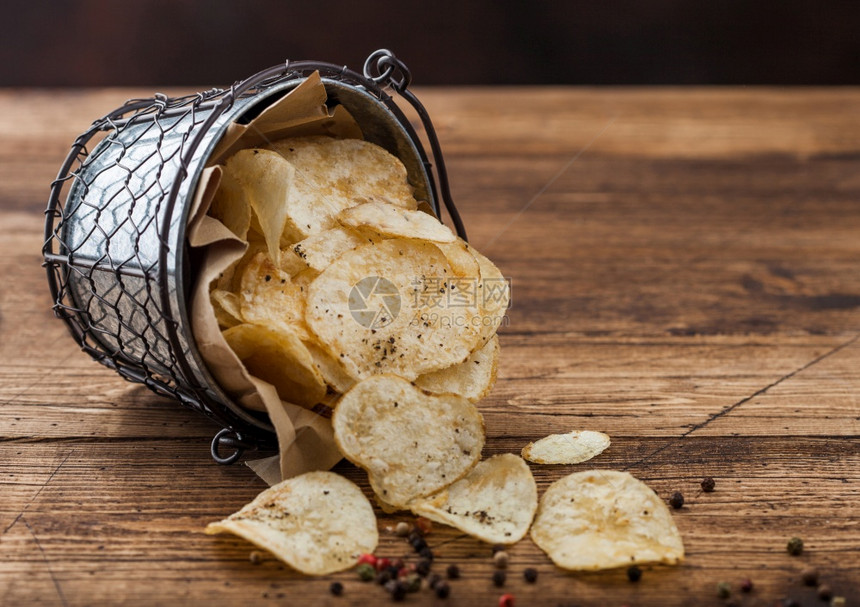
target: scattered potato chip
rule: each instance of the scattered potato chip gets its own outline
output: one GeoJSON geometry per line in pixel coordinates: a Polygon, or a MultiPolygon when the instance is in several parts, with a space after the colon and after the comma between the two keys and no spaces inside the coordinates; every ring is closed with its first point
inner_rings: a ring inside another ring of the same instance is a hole
{"type": "Polygon", "coordinates": [[[587,431],[575,431],[565,434],[554,434],[529,444],[522,449],[522,457],[528,461],[540,464],[578,464],[589,460],[598,455],[610,446],[610,437],[603,433],[585,430],[587,431]]]}
{"type": "Polygon", "coordinates": [[[332,472],[310,472],[275,485],[259,494],[252,502],[222,521],[209,524],[205,530],[205,534],[233,533],[266,550],[298,571],[310,575],[324,575],[347,569],[355,565],[361,553],[374,553],[378,543],[377,522],[371,505],[358,486],[346,479],[332,472]]]}
{"type": "Polygon", "coordinates": [[[309,290],[305,316],[308,326],[331,356],[342,361],[345,369],[355,380],[381,373],[394,373],[411,381],[420,375],[462,362],[479,346],[480,338],[477,328],[481,321],[476,301],[453,307],[446,305],[451,268],[441,251],[432,244],[411,239],[390,239],[374,244],[368,243],[343,254],[312,282],[309,290]]]}
{"type": "Polygon", "coordinates": [[[337,216],[338,222],[344,226],[355,229],[362,233],[368,232],[372,235],[400,238],[414,238],[437,242],[448,243],[454,242],[456,238],[452,231],[440,222],[436,217],[422,211],[401,208],[384,202],[375,201],[344,209],[337,216]]]}
{"type": "Polygon", "coordinates": [[[360,382],[342,397],[335,408],[332,420],[335,439],[344,456],[367,471],[372,489],[387,503],[395,507],[403,507],[411,500],[437,491],[461,478],[479,461],[484,442],[483,418],[472,403],[455,395],[428,395],[404,379],[391,375],[378,375],[360,382]]]}
{"type": "Polygon", "coordinates": [[[592,470],[572,474],[553,483],[542,497],[531,531],[532,540],[560,567],[573,570],[597,570],[644,563],[677,564],[685,555],[682,540],[666,505],[649,487],[626,472],[606,470],[592,470]]]}
{"type": "Polygon", "coordinates": [[[295,169],[278,154],[269,150],[255,149],[246,149],[235,153],[225,164],[224,175],[228,182],[232,178],[243,186],[249,205],[256,215],[268,248],[270,258],[279,259],[281,235],[284,231],[288,215],[288,202],[291,198],[295,173],[295,169]]]}
{"type": "Polygon", "coordinates": [[[338,226],[312,235],[291,247],[292,251],[304,262],[305,266],[320,272],[324,271],[332,262],[344,253],[368,242],[368,240],[349,228],[338,226]]]}
{"type": "Polygon", "coordinates": [[[261,252],[256,255],[244,269],[241,281],[241,290],[238,298],[241,306],[241,317],[247,322],[266,326],[273,330],[293,333],[303,340],[309,339],[310,335],[304,319],[305,307],[305,291],[296,283],[294,279],[274,265],[267,254],[261,252]]]}
{"type": "Polygon", "coordinates": [[[283,328],[276,331],[265,326],[253,324],[242,324],[226,330],[223,334],[226,341],[251,374],[273,385],[282,399],[302,406],[311,407],[319,402],[326,395],[326,385],[306,348],[295,334],[283,328]]]}
{"type": "Polygon", "coordinates": [[[453,366],[420,376],[415,380],[416,386],[433,393],[451,393],[459,395],[473,402],[477,402],[489,393],[495,383],[497,371],[499,352],[499,346],[498,337],[494,335],[487,344],[474,352],[463,362],[453,366]]]}
{"type": "Polygon", "coordinates": [[[359,139],[334,139],[327,137],[306,137],[276,141],[268,147],[287,160],[296,169],[296,178],[285,209],[287,216],[288,232],[294,235],[294,242],[334,226],[336,217],[343,209],[373,200],[381,200],[404,208],[415,209],[417,205],[402,162],[379,146],[359,139]]]}
{"type": "Polygon", "coordinates": [[[538,505],[536,484],[528,465],[518,456],[504,453],[482,461],[464,477],[437,493],[410,502],[409,506],[413,513],[443,524],[447,524],[483,541],[494,544],[511,544],[523,538],[528,531],[538,505]]]}

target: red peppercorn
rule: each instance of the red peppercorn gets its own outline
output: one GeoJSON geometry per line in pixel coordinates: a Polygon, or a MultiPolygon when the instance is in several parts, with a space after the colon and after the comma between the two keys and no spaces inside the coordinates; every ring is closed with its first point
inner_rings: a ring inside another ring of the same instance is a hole
{"type": "Polygon", "coordinates": [[[424,535],[429,534],[432,530],[433,526],[431,521],[423,517],[418,517],[415,522],[415,525],[420,532],[424,535]]]}
{"type": "Polygon", "coordinates": [[[375,563],[375,567],[378,571],[382,571],[388,569],[391,565],[391,561],[387,558],[377,558],[375,563]]]}
{"type": "Polygon", "coordinates": [[[515,598],[513,594],[502,594],[499,599],[499,607],[514,607],[515,603],[515,598]]]}
{"type": "Polygon", "coordinates": [[[364,553],[359,556],[358,564],[368,564],[373,567],[376,568],[377,558],[372,554],[368,553],[364,553]]]}

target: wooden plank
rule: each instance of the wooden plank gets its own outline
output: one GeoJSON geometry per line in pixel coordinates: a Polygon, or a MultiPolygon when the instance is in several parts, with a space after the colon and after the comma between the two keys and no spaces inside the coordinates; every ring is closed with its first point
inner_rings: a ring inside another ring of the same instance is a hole
{"type": "MultiPolygon", "coordinates": [[[[485,455],[519,451],[525,443],[551,432],[577,428],[603,429],[613,437],[612,447],[587,466],[629,470],[665,497],[680,489],[688,502],[675,516],[689,555],[681,567],[648,567],[640,584],[627,583],[623,571],[573,575],[556,569],[528,539],[512,548],[507,590],[516,594],[519,604],[717,605],[715,582],[751,576],[757,588],[742,604],[766,605],[783,596],[818,604],[797,579],[802,566],[814,564],[838,594],[860,596],[860,340],[859,206],[860,89],[500,89],[421,90],[446,150],[454,193],[472,238],[513,280],[514,304],[503,332],[499,383],[481,405],[489,432],[485,455]],[[783,546],[790,535],[803,535],[808,549],[800,559],[788,556],[783,546]],[[527,565],[540,570],[539,584],[526,586],[519,577],[527,565]],[[717,492],[704,495],[697,485],[706,474],[717,478],[717,492]]],[[[330,605],[373,604],[387,600],[379,587],[361,585],[349,573],[309,580],[270,560],[256,567],[248,562],[249,545],[237,538],[204,536],[202,527],[247,503],[264,485],[245,466],[219,467],[210,462],[207,445],[214,428],[207,420],[122,379],[80,353],[61,323],[53,319],[39,253],[47,188],[74,137],[97,117],[146,90],[13,91],[0,91],[0,273],[6,278],[0,294],[0,595],[4,605],[289,603],[330,605]],[[345,581],[346,595],[332,599],[327,586],[334,579],[345,581]]],[[[461,565],[464,579],[452,583],[451,605],[495,604],[503,590],[492,587],[489,547],[439,525],[430,537],[440,563],[461,565]]],[[[408,552],[406,544],[384,530],[402,517],[380,514],[381,553],[395,557],[408,552]]],[[[541,491],[572,468],[534,466],[541,491]]],[[[336,469],[368,490],[363,473],[344,463],[336,469]]],[[[410,603],[441,604],[426,593],[408,598],[410,603]]]]}

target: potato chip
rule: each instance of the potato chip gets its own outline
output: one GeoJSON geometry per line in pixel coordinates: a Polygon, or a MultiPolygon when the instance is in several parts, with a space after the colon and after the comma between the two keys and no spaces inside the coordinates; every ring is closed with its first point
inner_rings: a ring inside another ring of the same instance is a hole
{"type": "Polygon", "coordinates": [[[245,188],[236,175],[238,165],[234,163],[231,170],[224,170],[221,181],[209,209],[209,215],[219,220],[231,231],[242,240],[246,239],[251,223],[252,211],[245,188]]]}
{"type": "Polygon", "coordinates": [[[610,446],[610,437],[604,433],[586,430],[584,431],[575,431],[565,434],[554,434],[529,444],[522,449],[522,457],[531,462],[541,464],[578,464],[589,460],[598,455],[610,446]]]}
{"type": "Polygon", "coordinates": [[[327,137],[309,137],[279,140],[268,147],[285,158],[296,169],[296,177],[286,208],[288,231],[295,234],[295,242],[336,225],[335,218],[343,209],[368,201],[379,200],[409,209],[415,209],[417,205],[407,180],[406,170],[401,161],[380,147],[366,141],[354,139],[334,139],[327,137]]]}
{"type": "Polygon", "coordinates": [[[294,279],[274,265],[266,253],[259,253],[248,263],[243,272],[239,297],[242,318],[247,322],[266,326],[273,330],[293,333],[303,340],[309,339],[310,335],[304,319],[306,291],[302,286],[297,284],[294,279]]]}
{"type": "Polygon", "coordinates": [[[469,293],[476,293],[475,288],[479,284],[480,276],[480,267],[477,260],[472,252],[472,247],[467,243],[458,237],[454,242],[447,243],[433,242],[442,251],[449,263],[455,275],[458,277],[466,279],[475,284],[467,286],[469,293]]]}
{"type": "Polygon", "coordinates": [[[306,348],[295,334],[281,327],[277,331],[261,325],[251,324],[242,324],[223,331],[225,340],[252,375],[273,385],[282,399],[302,406],[311,407],[319,402],[326,395],[326,385],[306,348]]]}
{"type": "Polygon", "coordinates": [[[291,247],[292,251],[304,262],[305,266],[320,272],[324,271],[332,262],[344,253],[368,242],[367,239],[350,229],[338,226],[310,236],[291,247]]]}
{"type": "Polygon", "coordinates": [[[498,336],[493,336],[487,344],[474,352],[463,362],[453,366],[420,376],[414,381],[417,386],[429,392],[436,393],[452,393],[463,397],[473,402],[477,402],[489,393],[495,383],[497,371],[499,352],[498,336]]]}
{"type": "Polygon", "coordinates": [[[361,379],[380,373],[393,373],[410,380],[420,375],[463,362],[479,344],[480,338],[476,326],[480,320],[476,301],[454,307],[448,305],[450,266],[441,251],[432,244],[410,239],[390,239],[374,244],[368,243],[343,254],[311,283],[308,295],[305,318],[309,327],[332,357],[341,361],[352,378],[361,379]]]}
{"type": "Polygon", "coordinates": [[[553,483],[542,497],[531,531],[531,539],[560,567],[573,570],[598,570],[644,563],[677,564],[684,556],[683,542],[666,505],[649,487],[626,472],[606,470],[590,470],[569,475],[553,483]]]}
{"type": "Polygon", "coordinates": [[[281,236],[287,223],[288,205],[294,184],[295,169],[278,154],[269,150],[257,149],[240,150],[226,161],[224,173],[228,180],[232,177],[242,185],[249,204],[258,219],[271,259],[279,259],[281,236]]]}
{"type": "Polygon", "coordinates": [[[433,493],[464,476],[479,461],[484,442],[483,418],[472,403],[455,395],[428,395],[404,379],[391,375],[378,375],[358,383],[337,402],[332,421],[335,439],[344,456],[367,471],[371,486],[383,501],[395,507],[404,507],[410,500],[433,493]]]}
{"type": "Polygon", "coordinates": [[[472,247],[468,247],[479,265],[481,281],[478,288],[481,313],[481,323],[480,330],[483,341],[487,341],[494,335],[501,325],[511,301],[511,293],[510,284],[495,265],[489,259],[472,247]]]}
{"type": "Polygon", "coordinates": [[[310,575],[324,575],[347,569],[357,564],[359,556],[364,553],[373,553],[378,543],[377,523],[371,504],[359,487],[343,477],[331,472],[310,472],[277,484],[259,494],[252,502],[222,521],[209,524],[205,530],[205,534],[232,533],[270,552],[276,557],[300,572],[310,575]]]}
{"type": "Polygon", "coordinates": [[[215,289],[210,294],[211,299],[216,318],[221,328],[229,328],[235,326],[244,322],[241,312],[241,304],[236,294],[225,290],[215,289]]]}
{"type": "Polygon", "coordinates": [[[511,454],[502,454],[482,461],[464,477],[441,491],[430,496],[412,501],[409,506],[413,513],[456,528],[474,537],[492,544],[511,544],[523,538],[528,531],[538,505],[536,484],[528,465],[518,456],[511,454]]]}
{"type": "Polygon", "coordinates": [[[384,202],[375,201],[344,209],[337,215],[337,219],[340,224],[354,229],[362,233],[387,237],[406,238],[414,238],[445,243],[452,243],[457,239],[452,231],[441,223],[436,217],[421,211],[401,208],[384,202]]]}
{"type": "Polygon", "coordinates": [[[342,365],[314,342],[307,340],[304,344],[310,354],[315,366],[323,378],[326,384],[332,388],[337,394],[343,394],[355,385],[355,380],[348,375],[342,365]]]}

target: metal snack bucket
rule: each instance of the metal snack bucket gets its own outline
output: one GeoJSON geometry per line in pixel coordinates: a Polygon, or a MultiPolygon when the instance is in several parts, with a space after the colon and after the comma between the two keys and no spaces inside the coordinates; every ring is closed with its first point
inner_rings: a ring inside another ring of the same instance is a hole
{"type": "Polygon", "coordinates": [[[384,48],[369,55],[362,74],[341,66],[313,61],[285,62],[228,87],[175,99],[157,93],[153,98],[132,100],[97,121],[77,138],[52,185],[46,213],[44,259],[55,315],[65,321],[76,341],[88,355],[126,378],[202,413],[221,426],[210,447],[215,461],[235,461],[241,452],[275,440],[267,415],[239,407],[223,392],[208,371],[196,347],[188,315],[194,268],[193,254],[186,242],[186,225],[199,176],[228,125],[250,119],[318,70],[331,103],[343,105],[358,122],[366,138],[401,159],[418,198],[427,200],[438,218],[440,196],[459,235],[466,235],[449,193],[444,163],[432,123],[418,99],[408,89],[411,79],[408,68],[384,48]],[[423,144],[387,90],[393,89],[417,111],[433,153],[435,174],[423,144]],[[225,448],[234,451],[228,458],[220,454],[225,448]]]}

